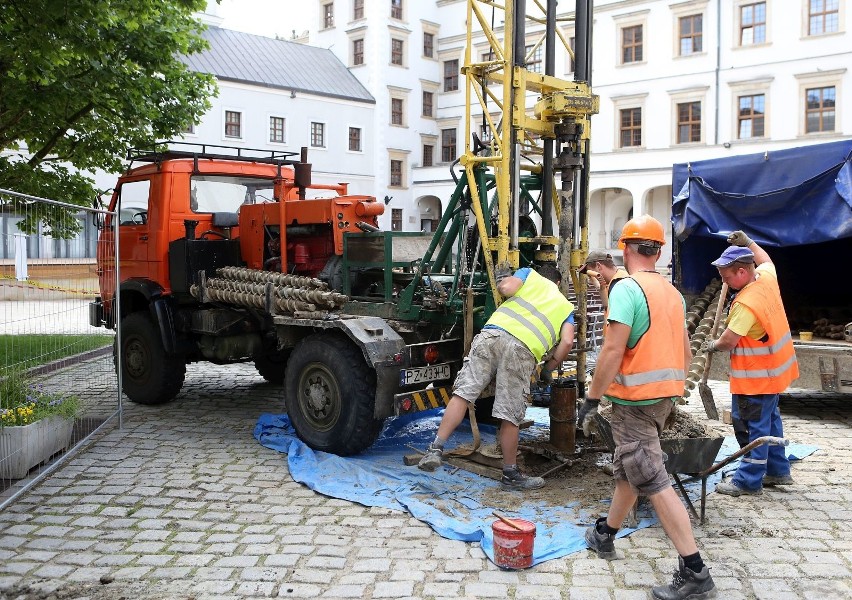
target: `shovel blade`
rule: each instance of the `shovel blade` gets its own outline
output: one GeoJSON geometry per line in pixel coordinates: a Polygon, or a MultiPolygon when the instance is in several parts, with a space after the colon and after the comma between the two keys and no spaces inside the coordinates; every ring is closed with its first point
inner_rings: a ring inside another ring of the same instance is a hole
{"type": "Polygon", "coordinates": [[[699,391],[705,410],[707,417],[710,419],[718,420],[719,414],[714,399],[712,391],[706,382],[701,382],[699,385],[699,391]]]}

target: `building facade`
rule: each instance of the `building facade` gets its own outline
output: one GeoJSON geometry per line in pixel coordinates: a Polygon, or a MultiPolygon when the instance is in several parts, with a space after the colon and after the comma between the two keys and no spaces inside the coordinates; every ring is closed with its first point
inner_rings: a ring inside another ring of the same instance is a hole
{"type": "MultiPolygon", "coordinates": [[[[847,0],[595,0],[592,87],[601,99],[601,112],[592,121],[589,246],[605,248],[618,255],[617,238],[624,223],[634,214],[649,213],[665,223],[671,216],[671,168],[673,164],[826,142],[851,137],[852,40],[847,0]]],[[[331,48],[376,98],[374,129],[377,143],[375,170],[376,195],[389,194],[390,226],[407,230],[429,229],[454,188],[449,166],[465,148],[464,79],[458,72],[464,61],[467,13],[465,0],[314,0],[309,43],[331,48]]],[[[541,71],[544,63],[536,45],[543,34],[540,25],[527,29],[528,69],[541,71]]],[[[573,2],[560,2],[559,24],[566,40],[573,40],[573,2]]],[[[573,64],[568,50],[557,52],[555,76],[573,79],[573,64]]],[[[488,48],[483,35],[474,36],[474,51],[479,60],[488,48]]],[[[670,243],[660,259],[660,267],[670,263],[670,243]]],[[[474,123],[481,122],[482,114],[473,114],[474,123]]]]}

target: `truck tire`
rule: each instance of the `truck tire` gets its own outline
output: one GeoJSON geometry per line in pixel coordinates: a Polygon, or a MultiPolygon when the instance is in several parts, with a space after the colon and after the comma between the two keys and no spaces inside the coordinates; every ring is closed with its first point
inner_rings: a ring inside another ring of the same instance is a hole
{"type": "Polygon", "coordinates": [[[285,370],[291,353],[290,349],[273,352],[254,358],[254,364],[257,371],[267,382],[275,384],[282,384],[285,379],[285,370]]]}
{"type": "Polygon", "coordinates": [[[121,325],[122,363],[122,386],[124,392],[132,402],[147,405],[156,405],[170,401],[178,394],[184,382],[186,370],[185,362],[182,356],[169,355],[165,353],[159,331],[151,317],[146,312],[134,312],[124,318],[121,325]]]}
{"type": "Polygon", "coordinates": [[[313,449],[345,456],[359,453],[372,445],[382,428],[383,420],[374,418],[375,393],[376,389],[375,372],[366,362],[361,352],[355,345],[338,335],[321,333],[304,338],[294,349],[287,365],[285,380],[286,407],[290,420],[300,438],[313,449]]]}

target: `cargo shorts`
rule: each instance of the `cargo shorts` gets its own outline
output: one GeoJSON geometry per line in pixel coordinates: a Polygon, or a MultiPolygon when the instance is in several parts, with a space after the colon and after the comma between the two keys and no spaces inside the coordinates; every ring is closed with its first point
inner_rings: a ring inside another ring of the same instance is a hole
{"type": "Polygon", "coordinates": [[[485,389],[496,379],[495,397],[492,416],[519,425],[525,416],[526,408],[526,399],[530,393],[531,376],[536,366],[536,360],[531,352],[521,341],[502,329],[483,329],[473,340],[470,350],[454,382],[453,394],[458,396],[473,404],[485,389]]]}
{"type": "Polygon", "coordinates": [[[671,485],[670,479],[664,465],[664,459],[659,436],[673,407],[672,402],[668,399],[663,399],[651,405],[632,405],[612,404],[611,426],[613,438],[616,447],[613,459],[613,475],[616,480],[626,480],[639,495],[651,496],[662,491],[671,485]]]}

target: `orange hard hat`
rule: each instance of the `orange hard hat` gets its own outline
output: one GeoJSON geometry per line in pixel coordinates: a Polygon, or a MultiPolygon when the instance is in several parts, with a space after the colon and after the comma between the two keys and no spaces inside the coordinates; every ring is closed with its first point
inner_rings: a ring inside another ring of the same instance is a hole
{"type": "Polygon", "coordinates": [[[665,237],[663,227],[661,223],[649,215],[641,215],[628,221],[624,226],[619,240],[618,247],[623,250],[625,243],[633,241],[638,242],[645,241],[656,242],[661,245],[665,245],[665,237]]]}

